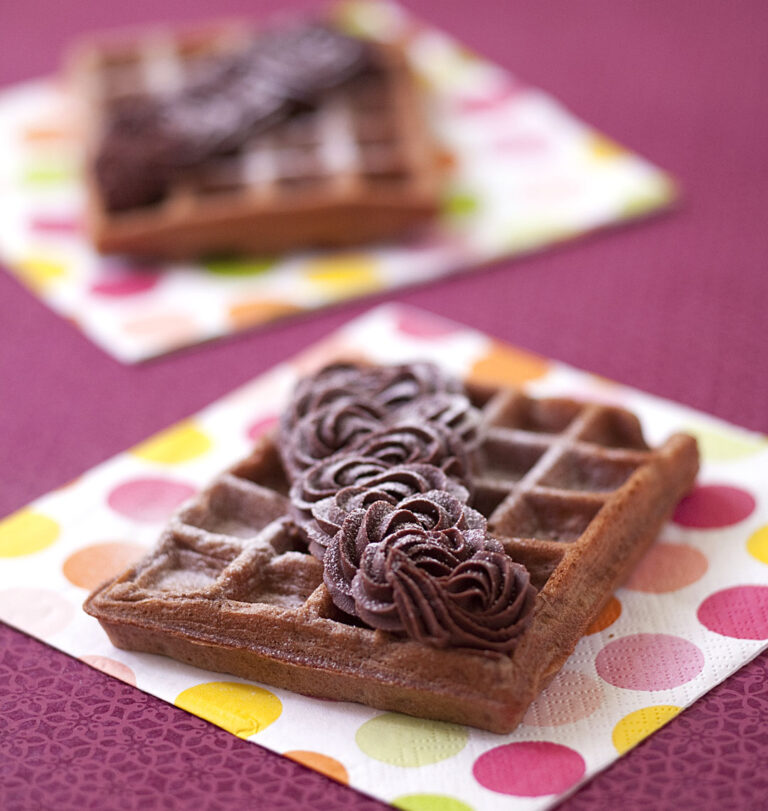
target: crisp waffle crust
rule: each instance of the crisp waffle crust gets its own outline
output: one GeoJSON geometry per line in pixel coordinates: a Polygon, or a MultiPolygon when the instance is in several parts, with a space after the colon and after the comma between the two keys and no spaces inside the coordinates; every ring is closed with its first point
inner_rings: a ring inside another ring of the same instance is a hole
{"type": "Polygon", "coordinates": [[[88,229],[99,251],[141,254],[174,259],[229,252],[272,253],[300,247],[345,246],[393,236],[432,217],[438,209],[440,185],[436,147],[427,125],[421,93],[398,47],[371,43],[376,68],[326,93],[316,108],[278,123],[230,153],[203,161],[195,170],[179,178],[160,202],[119,211],[109,210],[95,177],[94,160],[110,110],[123,99],[155,98],[182,85],[199,60],[246,48],[255,33],[245,25],[223,25],[194,32],[159,31],[84,44],[74,52],[69,72],[84,113],[88,158],[86,162],[88,229]]]}
{"type": "Polygon", "coordinates": [[[501,733],[515,729],[531,702],[559,670],[616,588],[626,579],[680,499],[691,488],[699,465],[695,439],[678,433],[654,450],[646,445],[636,416],[619,408],[560,399],[534,399],[509,389],[474,388],[468,393],[482,410],[485,438],[476,453],[474,506],[488,518],[489,529],[514,559],[526,564],[539,591],[531,623],[510,655],[463,649],[437,649],[353,624],[335,608],[324,585],[322,564],[306,552],[288,517],[288,484],[273,437],[262,438],[249,457],[223,474],[172,519],[151,555],[89,596],[84,609],[98,619],[117,647],[166,655],[191,664],[315,696],[352,701],[427,718],[468,724],[501,733]]]}

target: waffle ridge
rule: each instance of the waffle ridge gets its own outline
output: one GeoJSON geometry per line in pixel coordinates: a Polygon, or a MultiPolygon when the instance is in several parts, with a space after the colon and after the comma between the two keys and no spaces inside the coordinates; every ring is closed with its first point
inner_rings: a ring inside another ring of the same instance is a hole
{"type": "Polygon", "coordinates": [[[337,247],[390,237],[434,216],[440,203],[437,149],[426,122],[421,94],[399,47],[370,42],[374,65],[367,71],[322,94],[318,105],[274,124],[228,153],[205,159],[198,168],[183,173],[159,202],[118,211],[110,210],[95,178],[94,163],[105,121],[116,104],[127,99],[156,98],[184,86],[202,60],[238,52],[251,42],[257,31],[247,24],[210,26],[196,31],[159,31],[82,44],[71,56],[69,74],[84,111],[87,148],[86,175],[89,231],[96,247],[104,253],[123,252],[177,259],[207,254],[238,252],[273,252],[300,247],[337,247]]]}
{"type": "Polygon", "coordinates": [[[538,591],[531,623],[510,655],[457,648],[436,649],[365,627],[336,609],[323,582],[323,564],[308,553],[287,515],[289,486],[273,436],[262,437],[249,457],[222,474],[171,520],[153,554],[89,596],[84,609],[99,619],[117,647],[165,654],[198,666],[321,697],[356,701],[378,708],[471,725],[502,733],[515,728],[534,699],[555,675],[619,584],[627,577],[679,500],[691,487],[699,465],[695,440],[678,433],[657,449],[648,448],[635,415],[616,407],[556,398],[534,399],[512,389],[468,386],[469,398],[482,409],[485,437],[475,453],[475,489],[472,504],[488,517],[489,531],[514,559],[525,564],[538,591]]]}

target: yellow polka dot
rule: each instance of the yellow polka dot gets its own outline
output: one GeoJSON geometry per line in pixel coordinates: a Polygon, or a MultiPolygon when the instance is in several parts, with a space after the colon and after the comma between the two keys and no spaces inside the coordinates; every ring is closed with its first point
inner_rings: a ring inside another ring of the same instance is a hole
{"type": "Polygon", "coordinates": [[[204,454],[212,447],[212,440],[191,421],[185,421],[169,429],[159,433],[132,449],[133,455],[150,462],[171,465],[187,462],[204,454]]]}
{"type": "Polygon", "coordinates": [[[282,753],[286,757],[323,774],[328,777],[344,784],[349,784],[349,776],[347,770],[342,763],[334,758],[317,752],[301,750],[293,750],[282,753]]]}
{"type": "Polygon", "coordinates": [[[59,261],[45,257],[29,256],[20,260],[12,266],[21,280],[27,284],[33,289],[39,291],[64,278],[68,275],[67,267],[59,261]]]}
{"type": "Polygon", "coordinates": [[[614,745],[619,754],[623,754],[674,717],[683,709],[673,705],[655,705],[632,712],[622,718],[613,729],[612,740],[614,745]]]}
{"type": "Polygon", "coordinates": [[[330,296],[337,298],[345,298],[377,291],[383,287],[374,259],[363,255],[340,255],[335,257],[329,257],[313,261],[306,266],[305,272],[307,280],[330,296]]]}
{"type": "Polygon", "coordinates": [[[633,218],[642,216],[670,203],[679,195],[677,189],[672,181],[666,178],[660,178],[643,191],[627,199],[621,209],[621,215],[625,218],[633,218]]]}
{"type": "Polygon", "coordinates": [[[542,221],[543,222],[517,223],[502,237],[503,247],[508,252],[522,252],[532,250],[551,243],[563,241],[574,238],[577,234],[575,230],[564,228],[558,224],[542,221]]]}
{"type": "Polygon", "coordinates": [[[547,361],[538,356],[500,344],[494,344],[488,353],[474,363],[469,376],[471,381],[478,383],[516,385],[542,377],[548,372],[549,366],[547,361]]]}
{"type": "Polygon", "coordinates": [[[713,428],[707,426],[694,424],[684,427],[687,431],[695,435],[703,458],[708,461],[727,461],[736,460],[768,450],[768,438],[762,437],[755,438],[735,432],[713,428]]]}
{"type": "Polygon", "coordinates": [[[752,534],[748,540],[747,547],[749,554],[759,561],[768,564],[768,524],[752,534]]]}
{"type": "Polygon", "coordinates": [[[588,144],[588,149],[590,154],[594,159],[602,161],[605,160],[611,160],[625,156],[628,153],[618,144],[602,134],[597,134],[589,139],[588,144]]]}
{"type": "Polygon", "coordinates": [[[209,682],[192,687],[179,694],[175,701],[175,705],[219,726],[238,737],[245,739],[261,731],[274,722],[282,714],[282,704],[277,696],[265,689],[252,685],[233,682],[209,682]]]}
{"type": "Polygon", "coordinates": [[[60,527],[53,519],[26,508],[13,514],[0,523],[0,557],[15,557],[35,553],[46,548],[55,542],[60,532],[60,527]]]}

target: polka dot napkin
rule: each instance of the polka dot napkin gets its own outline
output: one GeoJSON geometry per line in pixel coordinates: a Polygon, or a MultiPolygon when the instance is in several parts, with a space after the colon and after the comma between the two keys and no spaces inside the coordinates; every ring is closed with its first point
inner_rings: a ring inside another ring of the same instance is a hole
{"type": "Polygon", "coordinates": [[[408,811],[457,811],[543,808],[610,763],[768,646],[768,441],[697,412],[505,346],[477,332],[413,309],[391,305],[371,311],[317,346],[227,396],[205,410],[94,469],[0,523],[0,618],[97,668],[221,726],[408,811]],[[248,453],[251,441],[273,425],[298,376],[335,357],[362,356],[382,363],[429,358],[461,376],[503,384],[520,384],[535,395],[564,395],[619,404],[638,413],[652,444],[681,429],[699,438],[704,461],[697,488],[680,505],[656,543],[583,638],[559,675],[537,700],[513,735],[497,735],[454,724],[426,721],[345,703],[323,701],[189,667],[169,659],[113,649],[97,622],[79,608],[88,591],[144,553],[153,544],[169,514],[222,469],[248,453]]]}
{"type": "Polygon", "coordinates": [[[208,339],[345,300],[425,281],[507,256],[529,251],[658,209],[669,203],[674,193],[668,176],[577,120],[555,100],[473,54],[443,34],[414,21],[395,5],[362,1],[339,5],[339,18],[348,29],[365,36],[402,42],[428,96],[430,115],[443,148],[447,180],[442,214],[429,232],[394,243],[351,251],[252,257],[171,265],[139,264],[126,258],[97,256],[82,232],[81,141],[72,126],[71,100],[60,86],[48,81],[24,85],[0,95],[0,260],[29,288],[111,354],[124,362],[135,362],[208,339]]]}

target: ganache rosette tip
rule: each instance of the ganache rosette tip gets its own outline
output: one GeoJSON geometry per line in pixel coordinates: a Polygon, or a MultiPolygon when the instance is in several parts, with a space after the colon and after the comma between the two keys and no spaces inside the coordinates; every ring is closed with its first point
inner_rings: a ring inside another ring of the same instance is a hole
{"type": "MultiPolygon", "coordinates": [[[[460,383],[429,363],[415,363],[388,367],[366,367],[349,364],[332,365],[299,382],[290,405],[281,420],[281,454],[286,471],[293,478],[318,462],[338,453],[356,450],[370,435],[397,427],[418,425],[433,432],[428,441],[442,447],[442,452],[456,458],[457,475],[467,476],[466,452],[473,447],[478,438],[479,414],[462,392],[460,383]]],[[[417,461],[402,455],[401,462],[417,461]]]]}
{"type": "Polygon", "coordinates": [[[331,496],[318,501],[310,506],[310,518],[298,523],[308,539],[311,553],[322,560],[328,546],[339,531],[348,515],[377,503],[406,510],[409,517],[423,527],[432,528],[452,525],[448,522],[486,521],[481,515],[467,506],[468,492],[463,486],[449,478],[442,470],[431,465],[414,464],[388,468],[354,486],[343,487],[331,496]]]}
{"type": "Polygon", "coordinates": [[[484,517],[464,506],[458,519],[453,496],[438,491],[420,496],[417,513],[411,511],[415,498],[396,506],[380,501],[348,513],[324,556],[324,581],[334,602],[342,611],[360,618],[366,625],[437,647],[461,647],[509,653],[531,620],[536,594],[527,569],[507,556],[499,542],[487,535],[484,517]],[[433,521],[423,521],[428,500],[433,503],[433,521]]]}

